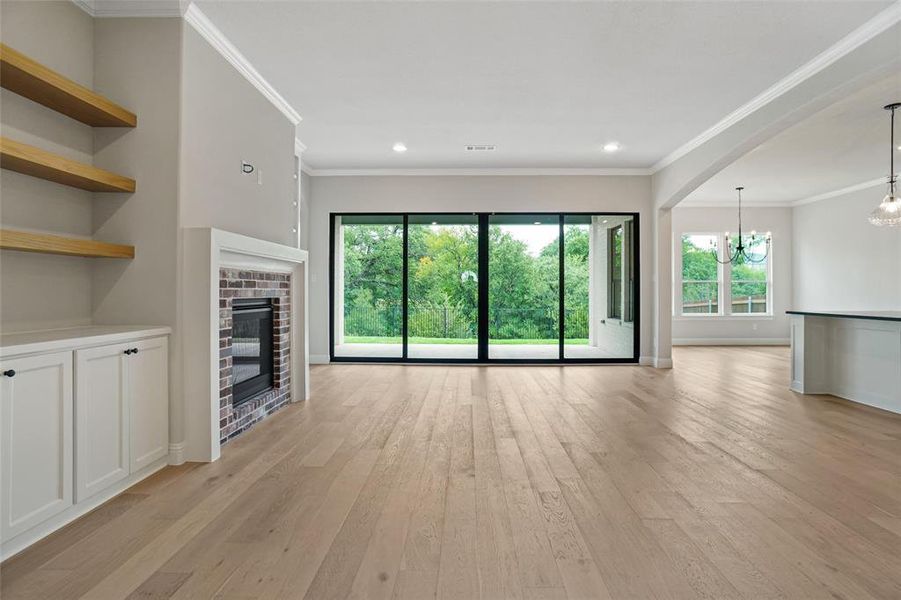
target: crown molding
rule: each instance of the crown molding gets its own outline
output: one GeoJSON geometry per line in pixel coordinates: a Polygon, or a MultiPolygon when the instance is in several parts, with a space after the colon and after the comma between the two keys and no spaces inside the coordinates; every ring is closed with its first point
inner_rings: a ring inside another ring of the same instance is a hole
{"type": "MultiPolygon", "coordinates": [[[[743,208],[749,209],[760,208],[794,207],[813,203],[841,196],[858,191],[886,185],[887,177],[883,177],[867,181],[822,193],[798,200],[770,201],[753,202],[743,199],[743,208]]],[[[714,200],[707,201],[703,200],[692,201],[685,199],[674,208],[736,208],[736,201],[714,200]]]]}
{"type": "Polygon", "coordinates": [[[114,18],[135,17],[180,18],[185,14],[186,0],[70,0],[77,6],[94,18],[114,18]]]}
{"type": "Polygon", "coordinates": [[[790,206],[800,206],[817,202],[841,196],[847,194],[887,184],[887,177],[882,177],[877,179],[871,180],[843,188],[838,189],[795,201],[790,203],[790,206]]]}
{"type": "MultiPolygon", "coordinates": [[[[737,202],[733,199],[731,200],[700,200],[694,201],[688,200],[684,200],[672,208],[724,208],[737,209],[737,202]]],[[[761,201],[753,202],[743,198],[742,205],[742,209],[771,208],[783,208],[790,207],[794,205],[792,201],[761,201]]]]}
{"type": "Polygon", "coordinates": [[[302,120],[300,115],[254,67],[250,62],[207,17],[193,2],[188,7],[184,15],[185,21],[189,24],[249,82],[265,97],[288,118],[291,123],[296,126],[302,120]]]}
{"type": "Polygon", "coordinates": [[[388,168],[364,169],[317,169],[309,168],[305,171],[312,176],[344,176],[348,177],[359,176],[646,176],[650,175],[650,170],[642,168],[414,168],[410,169],[388,168]]]}
{"type": "Polygon", "coordinates": [[[675,150],[653,165],[650,170],[652,174],[664,168],[702,145],[756,111],[778,98],[901,21],[901,0],[898,0],[836,43],[767,89],[708,129],[675,150]]]}

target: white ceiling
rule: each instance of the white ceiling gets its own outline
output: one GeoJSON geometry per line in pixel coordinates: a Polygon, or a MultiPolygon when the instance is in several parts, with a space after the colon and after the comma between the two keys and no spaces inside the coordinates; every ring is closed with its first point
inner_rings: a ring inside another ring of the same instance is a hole
{"type": "Polygon", "coordinates": [[[316,169],[385,168],[647,168],[818,54],[889,5],[887,1],[767,2],[362,2],[271,2],[206,0],[198,3],[205,14],[303,116],[297,135],[308,148],[303,162],[316,169]],[[495,152],[465,153],[464,144],[497,144],[495,152]],[[600,150],[608,140],[622,143],[622,151],[610,155],[600,150]],[[402,140],[410,150],[404,154],[393,153],[390,146],[402,140]]]}
{"type": "MultiPolygon", "coordinates": [[[[777,135],[730,165],[707,181],[684,200],[683,205],[731,202],[736,198],[734,187],[744,185],[743,201],[747,203],[792,203],[887,176],[889,171],[890,114],[881,107],[892,102],[901,102],[901,73],[896,73],[841,100],[777,135]]],[[[896,116],[896,147],[901,143],[901,111],[896,116]]],[[[896,172],[901,166],[901,152],[895,149],[896,172]]]]}

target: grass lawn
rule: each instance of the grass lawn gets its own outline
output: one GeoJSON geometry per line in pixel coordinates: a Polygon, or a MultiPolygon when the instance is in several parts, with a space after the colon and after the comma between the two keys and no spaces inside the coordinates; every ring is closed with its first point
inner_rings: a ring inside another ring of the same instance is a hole
{"type": "MultiPolygon", "coordinates": [[[[421,337],[409,337],[409,344],[469,344],[474,345],[478,343],[476,339],[425,338],[421,337]]],[[[356,336],[345,336],[344,343],[401,344],[400,336],[394,337],[356,336]]],[[[489,345],[554,345],[558,344],[558,339],[505,339],[501,340],[490,340],[489,345]]],[[[588,339],[565,339],[565,345],[588,345],[588,339]]]]}

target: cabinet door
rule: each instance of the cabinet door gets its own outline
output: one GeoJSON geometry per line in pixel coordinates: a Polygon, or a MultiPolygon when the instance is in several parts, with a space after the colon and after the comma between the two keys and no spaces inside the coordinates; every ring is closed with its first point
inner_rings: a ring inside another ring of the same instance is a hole
{"type": "Polygon", "coordinates": [[[3,372],[15,371],[14,376],[4,375],[0,379],[0,450],[2,457],[0,468],[0,516],[0,536],[9,539],[71,506],[72,501],[73,438],[72,352],[62,352],[38,356],[0,361],[3,372]]]}
{"type": "Polygon", "coordinates": [[[135,472],[168,454],[169,407],[168,378],[168,341],[166,337],[139,341],[131,346],[139,351],[128,358],[128,367],[131,422],[131,471],[135,472]]]}
{"type": "Polygon", "coordinates": [[[75,351],[76,375],[75,415],[76,421],[75,472],[76,502],[81,501],[129,475],[129,412],[127,388],[127,366],[132,357],[124,352],[134,344],[118,344],[75,351]]]}

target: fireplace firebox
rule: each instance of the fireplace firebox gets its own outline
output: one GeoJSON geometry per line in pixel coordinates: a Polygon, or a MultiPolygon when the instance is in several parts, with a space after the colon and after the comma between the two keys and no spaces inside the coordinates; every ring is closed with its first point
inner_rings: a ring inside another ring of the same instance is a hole
{"type": "Polygon", "coordinates": [[[232,306],[232,367],[233,383],[232,394],[235,407],[272,388],[274,384],[273,365],[273,304],[270,298],[234,298],[232,306]]]}

